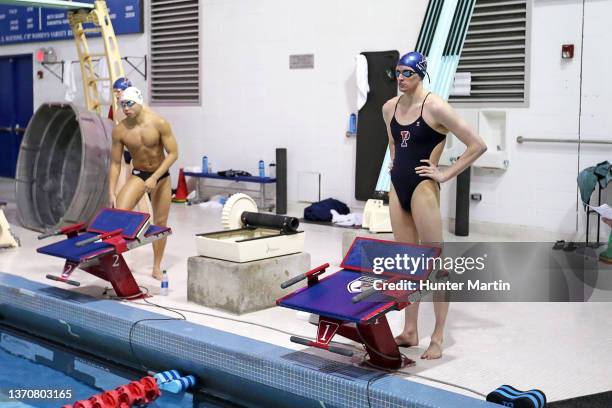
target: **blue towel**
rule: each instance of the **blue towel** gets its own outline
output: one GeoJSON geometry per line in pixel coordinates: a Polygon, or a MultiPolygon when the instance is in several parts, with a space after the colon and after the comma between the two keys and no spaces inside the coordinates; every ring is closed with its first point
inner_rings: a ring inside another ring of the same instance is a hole
{"type": "Polygon", "coordinates": [[[601,188],[606,188],[609,182],[612,180],[611,165],[607,160],[603,162],[599,163],[595,166],[589,167],[580,172],[577,180],[583,205],[589,203],[592,194],[598,182],[601,188]]]}

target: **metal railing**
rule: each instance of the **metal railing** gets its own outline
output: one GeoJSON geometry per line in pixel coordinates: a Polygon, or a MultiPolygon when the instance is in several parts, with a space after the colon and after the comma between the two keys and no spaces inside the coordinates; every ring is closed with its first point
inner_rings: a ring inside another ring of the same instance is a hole
{"type": "Polygon", "coordinates": [[[576,143],[593,144],[597,144],[612,145],[612,140],[608,141],[604,140],[577,139],[558,139],[550,138],[552,139],[538,138],[526,138],[522,136],[518,136],[516,139],[517,143],[533,142],[550,143],[576,143]]]}

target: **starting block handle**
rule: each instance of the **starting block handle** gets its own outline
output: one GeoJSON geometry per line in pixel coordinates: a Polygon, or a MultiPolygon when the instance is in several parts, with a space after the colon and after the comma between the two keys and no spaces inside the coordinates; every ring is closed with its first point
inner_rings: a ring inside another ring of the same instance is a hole
{"type": "Polygon", "coordinates": [[[307,272],[294,277],[282,283],[281,284],[281,288],[284,289],[297,283],[305,279],[309,278],[314,277],[325,272],[326,268],[330,266],[328,262],[322,265],[307,272]]]}
{"type": "Polygon", "coordinates": [[[307,339],[295,336],[291,336],[290,339],[291,342],[307,346],[309,346],[311,345],[312,341],[307,339]]]}
{"type": "Polygon", "coordinates": [[[40,240],[48,238],[52,236],[55,236],[60,234],[60,231],[52,231],[54,232],[44,233],[37,236],[37,239],[40,240]]]}
{"type": "Polygon", "coordinates": [[[74,245],[77,247],[82,247],[88,244],[92,243],[101,239],[102,237],[102,235],[100,234],[78,242],[74,245]]]}
{"type": "Polygon", "coordinates": [[[328,348],[329,351],[338,354],[343,355],[348,357],[352,357],[354,353],[352,351],[342,347],[332,346],[334,345],[329,345],[328,348]]]}
{"type": "Polygon", "coordinates": [[[314,347],[326,349],[331,352],[349,357],[353,357],[354,352],[345,348],[331,345],[325,345],[317,343],[307,339],[295,336],[291,336],[290,339],[291,342],[307,346],[312,346],[314,347]]]}
{"type": "Polygon", "coordinates": [[[81,222],[81,223],[72,224],[57,230],[50,232],[41,234],[36,238],[39,240],[45,239],[53,236],[60,235],[64,234],[70,237],[76,235],[80,231],[84,229],[85,223],[81,222]]]}
{"type": "Polygon", "coordinates": [[[81,247],[94,242],[102,239],[103,240],[110,237],[121,234],[123,231],[123,229],[118,229],[116,230],[97,235],[84,240],[80,241],[75,244],[75,246],[80,247],[81,247]]]}
{"type": "Polygon", "coordinates": [[[63,279],[59,277],[48,274],[45,277],[51,280],[57,281],[69,284],[75,286],[80,286],[80,282],[68,279],[63,279]]]}
{"type": "Polygon", "coordinates": [[[369,289],[356,295],[351,299],[353,303],[357,303],[361,301],[362,301],[378,292],[379,291],[374,288],[373,287],[369,289]]]}

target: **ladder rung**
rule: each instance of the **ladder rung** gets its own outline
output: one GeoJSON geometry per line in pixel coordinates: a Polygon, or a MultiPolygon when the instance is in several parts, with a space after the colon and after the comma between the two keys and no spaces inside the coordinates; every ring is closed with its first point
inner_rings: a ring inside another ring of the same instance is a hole
{"type": "Polygon", "coordinates": [[[83,56],[85,59],[95,57],[104,57],[107,55],[104,53],[95,53],[91,54],[86,54],[83,56]]]}
{"type": "Polygon", "coordinates": [[[109,81],[112,79],[110,78],[94,78],[96,79],[92,79],[91,82],[98,82],[109,81]]]}

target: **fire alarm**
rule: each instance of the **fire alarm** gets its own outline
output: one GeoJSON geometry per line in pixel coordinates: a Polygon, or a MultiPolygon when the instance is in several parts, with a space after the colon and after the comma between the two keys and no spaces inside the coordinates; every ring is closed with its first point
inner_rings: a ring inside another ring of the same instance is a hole
{"type": "Polygon", "coordinates": [[[565,44],[563,45],[562,46],[562,59],[569,59],[573,58],[574,54],[574,44],[565,44]]]}
{"type": "Polygon", "coordinates": [[[41,48],[36,51],[35,56],[37,62],[40,63],[44,62],[45,60],[46,49],[45,48],[41,48]]]}

